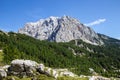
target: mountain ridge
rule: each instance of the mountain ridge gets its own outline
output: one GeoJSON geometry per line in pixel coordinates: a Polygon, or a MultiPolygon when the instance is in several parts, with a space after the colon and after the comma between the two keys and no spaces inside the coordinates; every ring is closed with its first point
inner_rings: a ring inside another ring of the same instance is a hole
{"type": "Polygon", "coordinates": [[[41,40],[45,40],[59,42],[68,42],[72,40],[79,39],[80,39],[88,43],[96,45],[102,45],[103,43],[103,42],[99,37],[97,33],[95,33],[95,31],[89,27],[86,26],[81,23],[76,19],[68,16],[58,17],[52,17],[54,16],[44,19],[40,19],[39,21],[35,22],[26,23],[24,27],[18,30],[18,33],[26,34],[33,37],[41,40]]]}

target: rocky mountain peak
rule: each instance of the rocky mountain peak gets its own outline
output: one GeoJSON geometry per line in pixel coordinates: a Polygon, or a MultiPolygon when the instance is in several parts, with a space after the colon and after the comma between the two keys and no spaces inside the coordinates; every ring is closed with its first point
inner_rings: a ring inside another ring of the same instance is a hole
{"type": "Polygon", "coordinates": [[[68,42],[72,40],[79,39],[80,39],[88,43],[90,43],[96,45],[103,44],[102,40],[99,38],[98,34],[93,31],[90,27],[87,27],[81,23],[76,19],[69,16],[57,17],[55,17],[51,16],[51,17],[44,19],[40,19],[39,21],[35,22],[26,23],[23,29],[22,27],[18,32],[24,34],[26,34],[35,38],[42,40],[46,40],[58,42],[68,42]]]}

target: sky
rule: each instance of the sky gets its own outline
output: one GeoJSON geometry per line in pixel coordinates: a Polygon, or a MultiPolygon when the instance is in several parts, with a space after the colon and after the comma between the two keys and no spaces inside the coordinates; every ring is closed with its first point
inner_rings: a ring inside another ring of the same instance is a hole
{"type": "Polygon", "coordinates": [[[79,20],[79,21],[87,26],[91,27],[95,32],[107,35],[114,38],[120,39],[120,0],[0,0],[0,30],[7,31],[12,31],[16,32],[21,28],[28,22],[35,22],[41,19],[47,18],[51,16],[61,17],[65,15],[70,16],[79,20]]]}

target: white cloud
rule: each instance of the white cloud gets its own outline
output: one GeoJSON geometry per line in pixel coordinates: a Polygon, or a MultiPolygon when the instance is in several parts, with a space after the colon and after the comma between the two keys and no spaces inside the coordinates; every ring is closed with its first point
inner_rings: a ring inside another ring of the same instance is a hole
{"type": "Polygon", "coordinates": [[[99,19],[90,23],[84,25],[88,26],[92,26],[95,25],[100,24],[106,21],[106,19],[104,17],[103,19],[99,19]]]}

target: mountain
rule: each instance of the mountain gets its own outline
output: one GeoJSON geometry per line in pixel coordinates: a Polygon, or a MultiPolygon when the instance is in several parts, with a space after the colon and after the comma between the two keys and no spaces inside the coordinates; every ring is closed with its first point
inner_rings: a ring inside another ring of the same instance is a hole
{"type": "Polygon", "coordinates": [[[98,34],[89,27],[87,27],[78,21],[78,20],[68,16],[64,16],[62,17],[50,17],[46,19],[40,19],[39,21],[35,22],[26,23],[24,27],[24,28],[19,29],[19,31],[17,32],[24,34],[26,34],[33,37],[37,39],[44,40],[59,42],[68,42],[72,40],[79,39],[80,39],[88,43],[90,43],[96,45],[102,45],[103,43],[103,41],[99,38],[98,34]]]}
{"type": "Polygon", "coordinates": [[[103,34],[99,34],[98,32],[98,37],[99,35],[100,39],[102,39],[102,40],[105,44],[106,45],[108,46],[109,44],[120,45],[120,40],[107,36],[103,34]]]}

